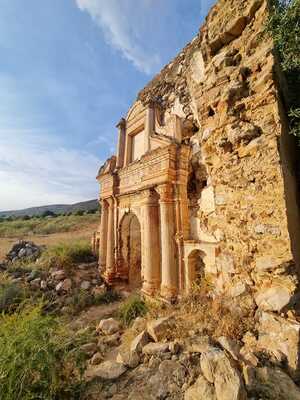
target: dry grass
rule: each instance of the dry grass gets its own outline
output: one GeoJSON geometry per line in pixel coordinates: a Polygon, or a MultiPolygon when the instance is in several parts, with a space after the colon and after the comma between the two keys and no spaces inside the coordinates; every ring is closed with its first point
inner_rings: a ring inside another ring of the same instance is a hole
{"type": "MultiPolygon", "coordinates": [[[[19,232],[17,232],[14,236],[10,237],[4,237],[0,235],[0,260],[4,259],[5,256],[11,248],[14,243],[21,239],[32,241],[38,245],[42,245],[51,246],[55,245],[59,243],[64,243],[66,244],[71,243],[75,240],[86,240],[90,241],[93,232],[96,230],[99,223],[99,215],[97,220],[91,218],[89,221],[87,219],[81,226],[80,223],[76,224],[73,228],[75,230],[70,230],[65,232],[61,232],[49,234],[27,234],[25,235],[19,232]]],[[[76,218],[80,219],[80,215],[76,218]]],[[[92,217],[96,217],[93,214],[92,217]]]]}

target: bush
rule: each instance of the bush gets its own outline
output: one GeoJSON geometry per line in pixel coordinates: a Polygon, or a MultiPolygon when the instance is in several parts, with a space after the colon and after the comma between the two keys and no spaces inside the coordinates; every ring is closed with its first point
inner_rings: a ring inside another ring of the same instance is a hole
{"type": "Polygon", "coordinates": [[[131,297],[120,307],[119,313],[119,317],[125,326],[129,326],[133,320],[140,316],[144,316],[148,311],[148,307],[145,303],[139,296],[136,295],[131,297]]]}
{"type": "Polygon", "coordinates": [[[55,267],[60,268],[67,270],[73,267],[75,263],[87,262],[91,261],[94,257],[89,242],[79,241],[68,244],[61,244],[48,248],[42,255],[40,259],[40,264],[45,266],[47,268],[55,267]]]}
{"type": "Polygon", "coordinates": [[[290,120],[290,133],[300,138],[300,102],[299,98],[300,84],[300,0],[269,0],[270,6],[270,16],[267,23],[267,30],[272,36],[278,57],[287,82],[287,93],[284,92],[286,105],[289,111],[288,113],[290,120]]]}
{"type": "Polygon", "coordinates": [[[76,347],[78,340],[68,333],[59,330],[59,320],[53,317],[42,315],[40,306],[34,308],[24,309],[12,315],[1,315],[0,320],[0,386],[1,400],[28,400],[41,399],[45,400],[62,399],[75,399],[74,392],[80,386],[83,369],[83,356],[76,347]]]}
{"type": "Polygon", "coordinates": [[[15,284],[10,282],[0,284],[0,312],[8,312],[13,310],[16,309],[19,304],[25,299],[25,291],[15,284]]]}

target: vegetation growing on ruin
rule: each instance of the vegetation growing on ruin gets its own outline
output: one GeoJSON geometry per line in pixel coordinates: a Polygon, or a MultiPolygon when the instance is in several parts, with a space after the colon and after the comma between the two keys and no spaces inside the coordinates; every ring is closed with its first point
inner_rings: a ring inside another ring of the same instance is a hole
{"type": "Polygon", "coordinates": [[[300,101],[299,97],[300,87],[300,0],[270,0],[270,17],[268,21],[267,29],[272,35],[277,53],[280,60],[281,66],[286,78],[288,89],[288,94],[284,97],[289,111],[290,127],[290,133],[300,138],[300,101]]]}

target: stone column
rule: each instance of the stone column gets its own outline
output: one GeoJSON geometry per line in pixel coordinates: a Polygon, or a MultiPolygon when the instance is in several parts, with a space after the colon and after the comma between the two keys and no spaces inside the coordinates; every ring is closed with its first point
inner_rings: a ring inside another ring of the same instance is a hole
{"type": "Polygon", "coordinates": [[[118,168],[122,168],[124,164],[125,149],[126,131],[126,120],[123,118],[122,118],[117,126],[117,127],[119,130],[118,144],[117,151],[117,156],[116,167],[118,168]]]}
{"type": "Polygon", "coordinates": [[[108,205],[106,201],[102,199],[101,210],[101,214],[100,231],[100,235],[99,256],[99,264],[100,272],[101,274],[105,273],[106,268],[106,264],[107,242],[107,234],[108,212],[108,205]]]}
{"type": "Polygon", "coordinates": [[[144,190],[140,193],[142,212],[143,233],[142,238],[142,260],[143,282],[142,291],[146,294],[152,296],[159,290],[160,284],[160,252],[159,229],[159,222],[158,201],[156,193],[155,193],[150,190],[144,190]]]}
{"type": "Polygon", "coordinates": [[[108,213],[107,236],[107,243],[106,266],[106,271],[105,275],[108,282],[110,282],[113,280],[115,272],[115,264],[114,249],[115,245],[114,238],[115,237],[114,232],[114,201],[112,197],[107,200],[108,204],[108,213]]]}
{"type": "Polygon", "coordinates": [[[160,203],[160,217],[161,247],[162,251],[161,264],[162,275],[161,288],[161,296],[170,300],[177,296],[178,290],[178,274],[177,259],[175,238],[174,219],[175,215],[174,210],[173,189],[171,184],[164,184],[157,187],[156,189],[160,196],[159,205],[160,203]]]}
{"type": "Polygon", "coordinates": [[[144,153],[147,153],[150,149],[150,139],[151,135],[153,135],[155,131],[155,107],[154,102],[150,101],[147,105],[146,114],[145,126],[144,137],[144,153]]]}

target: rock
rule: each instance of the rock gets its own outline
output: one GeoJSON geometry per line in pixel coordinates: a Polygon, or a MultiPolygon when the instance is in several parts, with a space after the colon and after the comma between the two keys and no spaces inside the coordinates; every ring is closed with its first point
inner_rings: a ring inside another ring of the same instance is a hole
{"type": "Polygon", "coordinates": [[[118,378],[125,373],[127,369],[124,365],[119,363],[115,361],[106,361],[96,366],[92,366],[87,369],[85,374],[85,378],[88,382],[89,381],[95,378],[101,378],[105,380],[114,380],[118,378]]]}
{"type": "Polygon", "coordinates": [[[165,338],[168,334],[168,330],[173,326],[175,321],[173,316],[168,317],[160,318],[156,320],[149,321],[147,325],[147,331],[151,338],[156,342],[158,342],[165,338]]]}
{"type": "Polygon", "coordinates": [[[142,352],[143,347],[148,343],[150,342],[150,338],[147,332],[146,331],[142,331],[131,343],[130,348],[131,352],[137,352],[138,354],[142,352]]]}
{"type": "Polygon", "coordinates": [[[186,343],[187,351],[191,353],[201,353],[209,351],[211,347],[211,341],[209,337],[207,336],[194,336],[190,338],[189,337],[186,343]]]}
{"type": "Polygon", "coordinates": [[[257,344],[258,350],[266,351],[280,362],[283,354],[285,356],[289,372],[294,379],[300,378],[300,372],[298,367],[300,362],[298,347],[300,342],[300,323],[294,320],[289,320],[267,312],[262,312],[259,319],[258,326],[258,330],[259,334],[257,344]]]}
{"type": "Polygon", "coordinates": [[[290,302],[292,295],[287,287],[280,286],[271,286],[273,287],[261,289],[255,296],[255,301],[258,307],[265,311],[275,311],[279,312],[290,302]]]}
{"type": "Polygon", "coordinates": [[[41,278],[37,278],[33,280],[30,282],[30,284],[31,286],[36,288],[40,288],[41,280],[41,278]]]}
{"type": "Polygon", "coordinates": [[[64,270],[58,270],[56,271],[55,271],[51,273],[51,277],[56,280],[62,280],[66,278],[66,275],[64,270]]]}
{"type": "Polygon", "coordinates": [[[170,342],[169,345],[169,351],[174,355],[178,354],[181,350],[181,344],[177,341],[173,341],[175,342],[170,342]]]}
{"type": "Polygon", "coordinates": [[[169,344],[167,343],[148,343],[148,344],[144,346],[142,350],[143,354],[152,355],[158,355],[169,351],[169,344]]]}
{"type": "Polygon", "coordinates": [[[207,381],[203,376],[200,376],[197,380],[194,385],[193,385],[186,391],[184,396],[184,400],[217,400],[216,394],[215,391],[214,386],[207,381]]]}
{"type": "Polygon", "coordinates": [[[253,368],[250,375],[248,375],[246,380],[247,388],[250,393],[256,393],[257,398],[277,400],[300,400],[300,390],[288,375],[278,368],[265,367],[261,368],[253,368]]]}
{"type": "Polygon", "coordinates": [[[21,258],[26,256],[27,254],[26,250],[27,249],[23,248],[18,252],[18,257],[21,258]]]}
{"type": "Polygon", "coordinates": [[[103,361],[103,357],[102,357],[101,353],[97,352],[98,353],[95,353],[91,359],[90,363],[92,364],[90,365],[98,365],[103,361]]]}
{"type": "Polygon", "coordinates": [[[120,323],[116,320],[112,318],[107,318],[109,319],[105,319],[101,320],[96,330],[98,333],[101,332],[105,334],[106,335],[110,335],[115,333],[119,331],[120,329],[120,323]]]}
{"type": "Polygon", "coordinates": [[[218,340],[219,343],[223,348],[225,350],[231,355],[233,359],[237,360],[239,359],[240,351],[241,347],[237,341],[230,339],[226,337],[222,336],[223,337],[219,337],[218,340]]]}
{"type": "Polygon", "coordinates": [[[233,364],[222,350],[213,347],[209,352],[201,354],[200,364],[203,375],[210,383],[214,383],[216,394],[218,400],[242,400],[246,399],[246,394],[243,382],[239,372],[233,365],[233,364]]]}
{"type": "Polygon", "coordinates": [[[83,290],[87,290],[91,287],[91,283],[88,281],[83,281],[80,286],[81,289],[83,290]]]}
{"type": "Polygon", "coordinates": [[[95,343],[91,342],[92,343],[87,343],[81,346],[80,348],[81,352],[85,353],[89,355],[93,355],[97,350],[97,345],[95,343]]]}
{"type": "Polygon", "coordinates": [[[109,346],[117,346],[119,344],[120,338],[121,336],[119,332],[114,333],[116,334],[108,335],[102,338],[102,343],[103,343],[109,346]]]}
{"type": "Polygon", "coordinates": [[[56,291],[59,292],[65,291],[66,292],[70,291],[72,287],[72,283],[71,279],[65,279],[65,280],[58,283],[55,288],[56,291]]]}
{"type": "Polygon", "coordinates": [[[41,289],[43,290],[47,289],[47,285],[48,287],[47,282],[48,281],[42,280],[41,280],[40,285],[41,289]]]}
{"type": "Polygon", "coordinates": [[[127,351],[128,352],[123,351],[118,353],[116,361],[130,368],[135,368],[139,365],[140,361],[140,358],[137,352],[127,351]]]}
{"type": "Polygon", "coordinates": [[[27,282],[30,282],[38,278],[39,278],[40,274],[39,271],[35,270],[33,270],[33,272],[32,270],[26,279],[27,282]]]}

